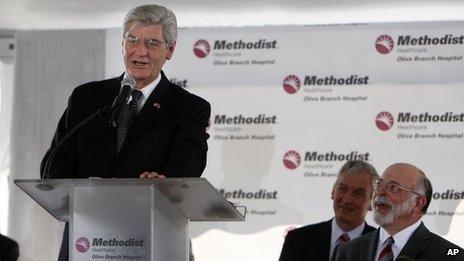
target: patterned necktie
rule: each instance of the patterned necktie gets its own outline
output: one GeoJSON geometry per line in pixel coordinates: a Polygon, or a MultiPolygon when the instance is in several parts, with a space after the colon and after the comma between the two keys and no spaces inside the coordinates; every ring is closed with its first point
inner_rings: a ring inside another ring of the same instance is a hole
{"type": "Polygon", "coordinates": [[[393,238],[391,237],[390,237],[385,241],[384,245],[385,245],[381,252],[380,253],[378,260],[379,261],[392,261],[394,256],[393,257],[393,253],[391,247],[394,242],[393,238]]]}
{"type": "Polygon", "coordinates": [[[134,89],[131,93],[132,100],[129,103],[125,108],[122,114],[120,124],[117,129],[117,152],[119,153],[126,140],[128,134],[131,126],[135,119],[137,115],[138,111],[138,107],[139,101],[142,96],[142,92],[138,90],[134,89]]]}
{"type": "Polygon", "coordinates": [[[350,239],[349,235],[347,233],[343,233],[339,238],[339,243],[344,243],[349,241],[350,239]]]}

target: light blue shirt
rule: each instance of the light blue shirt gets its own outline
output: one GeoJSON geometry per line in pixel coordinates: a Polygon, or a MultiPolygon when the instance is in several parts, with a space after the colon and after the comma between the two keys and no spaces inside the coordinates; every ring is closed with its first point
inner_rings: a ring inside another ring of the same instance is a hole
{"type": "Polygon", "coordinates": [[[347,233],[350,239],[351,240],[356,238],[362,235],[362,233],[365,227],[365,222],[364,222],[359,226],[352,230],[347,232],[343,231],[338,225],[334,217],[332,220],[331,238],[330,253],[330,257],[332,256],[334,248],[339,244],[339,238],[343,233],[347,233]]]}

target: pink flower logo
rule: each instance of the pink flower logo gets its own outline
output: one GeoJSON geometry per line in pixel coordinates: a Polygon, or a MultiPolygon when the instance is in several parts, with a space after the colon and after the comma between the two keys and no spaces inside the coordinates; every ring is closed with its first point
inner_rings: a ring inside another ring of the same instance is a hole
{"type": "Polygon", "coordinates": [[[297,168],[300,164],[301,162],[301,158],[300,154],[297,151],[291,150],[287,152],[286,152],[283,157],[283,163],[285,166],[287,168],[292,170],[297,168]]]}
{"type": "Polygon", "coordinates": [[[300,89],[301,83],[300,79],[296,76],[294,75],[290,75],[286,77],[283,82],[283,87],[286,92],[290,94],[294,94],[295,93],[300,89]]]}
{"type": "Polygon", "coordinates": [[[377,114],[377,115],[375,119],[375,123],[378,129],[383,130],[381,131],[386,131],[392,128],[394,124],[394,120],[393,115],[388,112],[384,111],[377,114]]]}
{"type": "Polygon", "coordinates": [[[84,253],[88,251],[90,247],[90,243],[88,239],[84,237],[81,237],[77,239],[75,245],[77,251],[81,253],[84,253]]]}
{"type": "Polygon", "coordinates": [[[394,45],[394,42],[392,38],[388,35],[382,35],[377,38],[375,43],[375,47],[378,52],[382,54],[386,54],[390,53],[393,49],[394,45]]]}
{"type": "Polygon", "coordinates": [[[201,39],[197,41],[196,41],[193,48],[194,53],[197,57],[201,58],[205,58],[210,52],[210,45],[206,40],[202,39],[201,39]]]}

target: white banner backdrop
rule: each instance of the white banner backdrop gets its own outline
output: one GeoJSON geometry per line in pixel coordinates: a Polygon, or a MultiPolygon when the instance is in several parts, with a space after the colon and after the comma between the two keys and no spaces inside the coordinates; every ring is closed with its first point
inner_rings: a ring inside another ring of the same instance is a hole
{"type": "MultiPolygon", "coordinates": [[[[232,28],[192,28],[180,30],[174,58],[165,65],[165,72],[171,80],[210,101],[212,105],[208,161],[204,175],[229,201],[248,207],[247,222],[211,223],[191,223],[191,233],[196,259],[201,261],[234,260],[277,260],[279,255],[286,231],[291,228],[330,219],[333,215],[330,193],[338,170],[345,161],[351,159],[364,159],[373,164],[380,173],[390,164],[398,162],[410,162],[421,168],[431,180],[434,188],[433,200],[424,221],[429,229],[464,247],[464,185],[461,179],[464,164],[462,157],[464,150],[464,110],[462,106],[464,95],[464,23],[460,22],[433,23],[410,23],[232,28]]],[[[112,29],[107,32],[107,77],[119,75],[123,70],[121,51],[120,29],[112,29]]],[[[374,225],[369,212],[368,223],[374,225]]]]}

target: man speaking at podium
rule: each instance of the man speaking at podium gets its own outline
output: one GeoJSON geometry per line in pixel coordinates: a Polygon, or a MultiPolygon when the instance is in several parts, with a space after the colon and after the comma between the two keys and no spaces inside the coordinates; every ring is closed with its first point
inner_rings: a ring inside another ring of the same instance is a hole
{"type": "MultiPolygon", "coordinates": [[[[69,179],[94,177],[109,178],[139,178],[190,177],[200,177],[206,165],[207,141],[209,136],[206,132],[211,109],[208,102],[190,93],[169,81],[161,69],[166,60],[170,60],[176,47],[177,31],[177,22],[174,13],[165,7],[154,5],[133,7],[126,15],[123,22],[122,43],[125,71],[120,77],[84,84],[76,88],[69,99],[67,107],[59,122],[50,148],[42,161],[41,170],[42,178],[65,178],[69,179]],[[79,127],[75,134],[66,136],[73,128],[100,110],[98,116],[79,127]],[[62,144],[55,150],[61,140],[62,144]]],[[[68,260],[68,225],[66,225],[59,260],[68,260]]]]}

